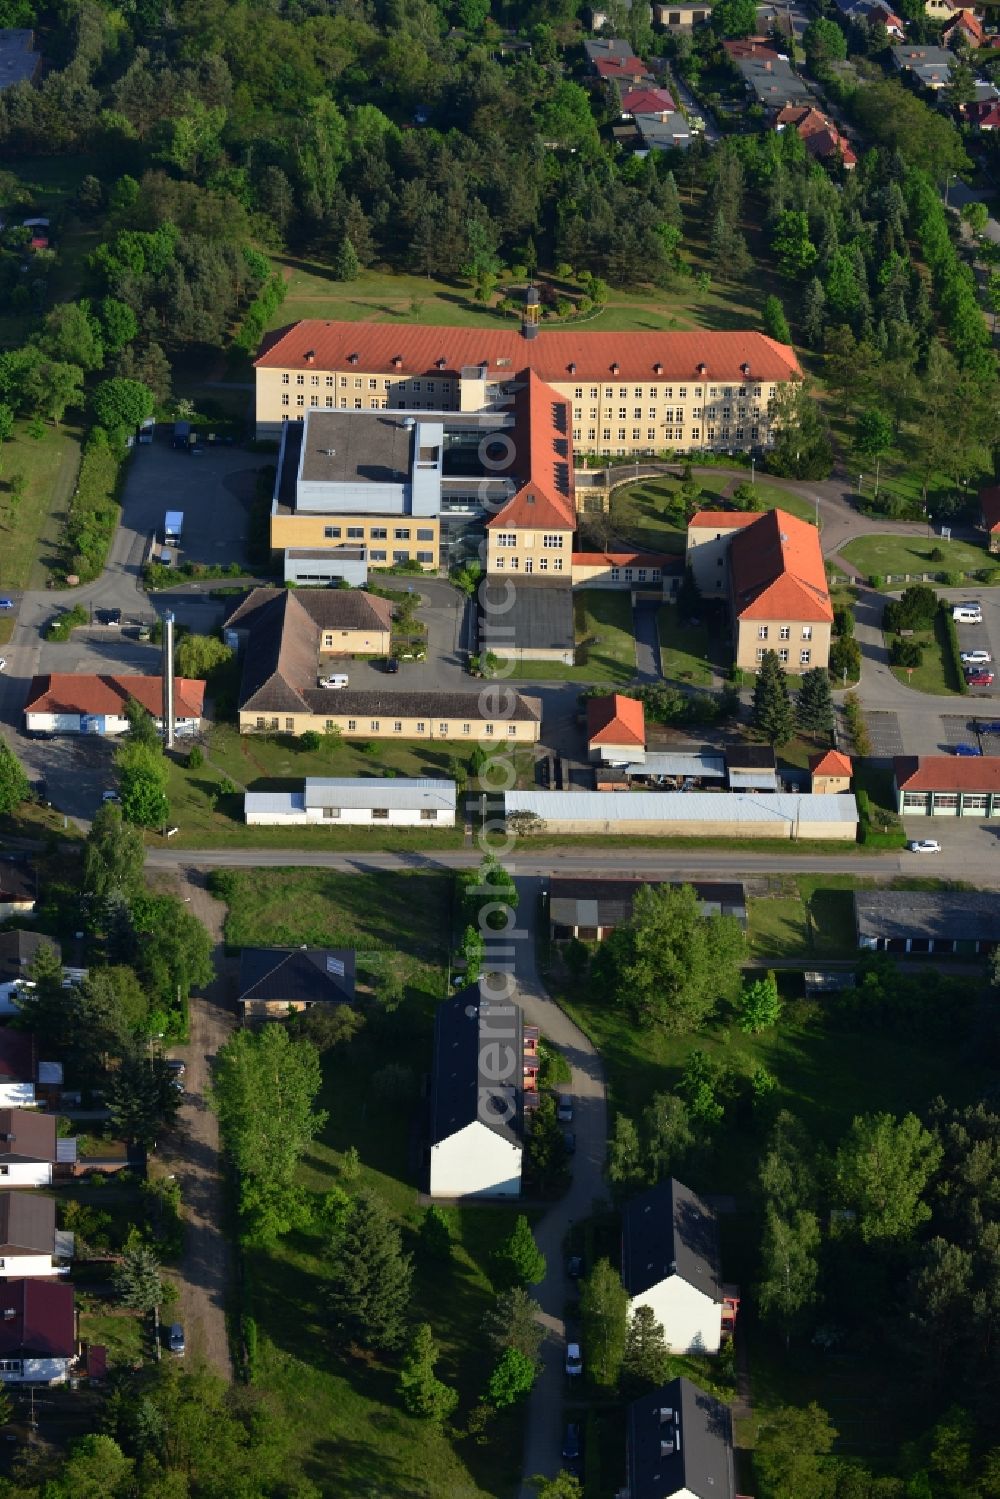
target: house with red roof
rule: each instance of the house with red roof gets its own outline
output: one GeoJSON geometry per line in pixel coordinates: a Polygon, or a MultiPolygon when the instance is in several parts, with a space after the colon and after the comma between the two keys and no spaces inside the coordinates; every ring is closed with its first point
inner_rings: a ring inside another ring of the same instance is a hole
{"type": "Polygon", "coordinates": [[[970,48],[977,49],[984,45],[985,31],[983,24],[971,10],[961,10],[944,28],[942,34],[943,41],[950,46],[955,39],[965,42],[970,48]]]}
{"type": "Polygon", "coordinates": [[[892,762],[898,813],[905,816],[970,816],[980,819],[1000,817],[1000,756],[899,756],[892,762]]]}
{"type": "Polygon", "coordinates": [[[988,549],[992,553],[1000,552],[1000,485],[994,485],[979,491],[980,524],[987,534],[988,549]]]}
{"type": "Polygon", "coordinates": [[[633,763],[644,759],[646,742],[643,704],[636,699],[619,694],[589,698],[586,709],[586,729],[589,759],[603,763],[624,762],[633,763]]]}
{"type": "Polygon", "coordinates": [[[849,756],[837,750],[830,750],[824,753],[811,756],[808,763],[811,779],[811,789],[814,794],[837,794],[849,792],[853,771],[852,762],[849,756]]]}
{"type": "Polygon", "coordinates": [[[782,109],[775,118],[774,127],[778,131],[788,128],[794,129],[803,139],[810,154],[823,162],[839,162],[847,170],[853,170],[857,164],[857,157],[847,140],[828,117],[812,106],[789,105],[782,109]]]}
{"type": "Polygon", "coordinates": [[[634,119],[647,116],[662,118],[676,111],[676,105],[668,90],[660,87],[631,89],[622,94],[621,105],[621,119],[634,119]]]}
{"type": "Polygon", "coordinates": [[[796,673],[828,664],[833,613],[817,527],[781,509],[763,513],[701,511],[689,521],[686,559],[702,595],[728,599],[732,620],[736,665],[749,672],[756,672],[766,650],[774,650],[783,669],[796,673]]]}
{"type": "MultiPolygon", "coordinates": [[[[35,676],[30,683],[24,709],[26,730],[30,733],[118,735],[129,729],[125,706],[134,699],[150,714],[162,730],[163,680],[158,676],[70,673],[52,673],[35,676]]],[[[174,685],[174,709],[175,731],[180,734],[196,732],[201,725],[206,684],[204,680],[176,678],[174,685]]]]}
{"type": "Polygon", "coordinates": [[[596,588],[676,591],[683,573],[683,559],[673,555],[616,549],[601,551],[574,551],[572,555],[572,577],[574,586],[596,588]]]}

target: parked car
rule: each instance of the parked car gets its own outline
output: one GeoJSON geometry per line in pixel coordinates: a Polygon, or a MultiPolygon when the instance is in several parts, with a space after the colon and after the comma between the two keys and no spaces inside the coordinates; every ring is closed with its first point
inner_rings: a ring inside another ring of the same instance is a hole
{"type": "Polygon", "coordinates": [[[578,1461],[581,1455],[580,1427],[578,1423],[567,1423],[564,1437],[561,1455],[564,1460],[574,1463],[578,1461]]]}
{"type": "Polygon", "coordinates": [[[171,1324],[168,1330],[167,1343],[169,1351],[175,1355],[182,1356],[185,1352],[185,1340],[183,1326],[179,1323],[171,1324]]]}
{"type": "Polygon", "coordinates": [[[184,1077],[186,1070],[186,1065],[183,1059],[178,1059],[170,1058],[166,1060],[166,1065],[169,1071],[179,1078],[184,1077]]]}
{"type": "Polygon", "coordinates": [[[961,651],[960,658],[963,665],[979,665],[991,663],[992,659],[990,652],[983,649],[961,651]]]}
{"type": "Polygon", "coordinates": [[[349,680],[347,674],[333,674],[328,677],[320,680],[320,686],[325,689],[336,690],[344,689],[348,686],[349,680]]]}
{"type": "Polygon", "coordinates": [[[9,611],[14,609],[14,602],[8,597],[0,597],[0,611],[9,611]]]}
{"type": "Polygon", "coordinates": [[[564,1131],[563,1137],[566,1149],[568,1155],[574,1155],[576,1147],[576,1136],[574,1131],[564,1131]]]}
{"type": "Polygon", "coordinates": [[[995,680],[994,673],[989,670],[977,670],[968,674],[966,679],[969,686],[992,686],[995,680]]]}
{"type": "Polygon", "coordinates": [[[980,733],[996,735],[1000,735],[1000,721],[974,721],[974,725],[969,725],[978,729],[980,733]]]}
{"type": "Polygon", "coordinates": [[[571,1096],[566,1094],[561,1094],[558,1099],[557,1112],[557,1118],[560,1123],[568,1123],[572,1121],[573,1117],[573,1101],[571,1096]]]}
{"type": "Polygon", "coordinates": [[[982,755],[981,749],[969,743],[960,743],[954,747],[953,752],[956,756],[963,757],[977,757],[982,755]]]}
{"type": "Polygon", "coordinates": [[[574,1341],[567,1344],[565,1363],[565,1371],[568,1376],[574,1377],[582,1375],[583,1369],[583,1363],[580,1345],[574,1341]]]}
{"type": "Polygon", "coordinates": [[[400,666],[399,659],[390,657],[385,660],[384,668],[387,674],[395,674],[399,672],[400,666]]]}
{"type": "Polygon", "coordinates": [[[573,1255],[568,1258],[566,1270],[568,1278],[576,1280],[582,1277],[584,1266],[584,1261],[582,1256],[578,1255],[573,1255]]]}
{"type": "Polygon", "coordinates": [[[937,840],[929,839],[923,839],[919,840],[911,840],[908,844],[908,850],[917,853],[936,853],[941,852],[941,845],[937,840]]]}
{"type": "Polygon", "coordinates": [[[115,790],[108,789],[103,791],[102,796],[102,802],[117,802],[120,800],[118,792],[115,790]]]}

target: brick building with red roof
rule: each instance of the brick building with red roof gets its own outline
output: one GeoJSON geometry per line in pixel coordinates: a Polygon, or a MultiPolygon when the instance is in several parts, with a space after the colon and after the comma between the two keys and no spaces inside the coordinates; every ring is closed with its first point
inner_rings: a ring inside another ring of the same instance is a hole
{"type": "Polygon", "coordinates": [[[619,694],[589,698],[586,709],[588,754],[591,760],[603,762],[625,760],[632,762],[643,759],[645,750],[645,729],[643,704],[636,699],[619,694]]]}
{"type": "MultiPolygon", "coordinates": [[[[163,683],[160,676],[70,673],[55,673],[35,676],[30,683],[24,708],[26,729],[30,732],[120,734],[127,731],[126,705],[132,698],[148,711],[161,727],[163,683]]],[[[202,680],[176,678],[174,696],[175,729],[180,733],[194,732],[201,726],[206,683],[202,680]]]]}
{"type": "Polygon", "coordinates": [[[905,816],[971,816],[982,819],[1000,816],[1000,756],[899,756],[892,761],[898,812],[905,816]]]}

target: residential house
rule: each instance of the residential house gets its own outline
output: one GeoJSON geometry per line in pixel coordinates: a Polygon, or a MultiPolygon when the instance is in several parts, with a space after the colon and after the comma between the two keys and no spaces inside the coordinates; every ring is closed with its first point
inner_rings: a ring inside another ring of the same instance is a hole
{"type": "Polygon", "coordinates": [[[985,30],[983,24],[971,10],[961,10],[943,29],[942,38],[946,45],[951,46],[958,42],[975,50],[985,45],[985,30]]]}
{"type": "Polygon", "coordinates": [[[638,700],[618,693],[607,696],[593,697],[586,701],[586,727],[588,758],[592,761],[602,762],[641,761],[645,752],[646,735],[643,704],[638,700]]]}
{"type": "Polygon", "coordinates": [[[654,0],[653,9],[653,17],[655,25],[668,29],[688,29],[711,20],[713,0],[676,0],[676,3],[658,3],[654,0]]]}
{"type": "Polygon", "coordinates": [[[810,154],[825,163],[839,163],[846,170],[853,170],[857,164],[857,157],[847,140],[828,117],[816,108],[809,106],[788,106],[779,112],[774,122],[776,131],[792,128],[802,137],[810,154]]]}
{"type": "Polygon", "coordinates": [[[623,837],[636,836],[751,839],[756,838],[856,841],[858,824],[857,808],[854,796],[740,792],[630,792],[627,796],[615,791],[532,791],[504,792],[504,814],[507,819],[518,813],[529,813],[538,819],[537,831],[547,834],[595,834],[623,837]]]}
{"type": "Polygon", "coordinates": [[[394,826],[453,827],[455,823],[456,785],[454,781],[434,778],[401,777],[397,778],[365,777],[361,778],[306,778],[300,790],[273,792],[246,792],[244,796],[244,816],[248,825],[271,826],[325,826],[329,827],[387,825],[394,826]]]}
{"type": "MultiPolygon", "coordinates": [[[[979,493],[980,524],[987,534],[989,552],[994,553],[1000,552],[1000,484],[982,489],[979,493]]],[[[998,127],[1000,127],[1000,118],[998,118],[998,127]]]]}
{"type": "Polygon", "coordinates": [[[554,941],[578,940],[600,942],[618,927],[631,921],[636,894],[648,885],[658,889],[679,887],[681,883],[690,884],[698,897],[703,915],[719,914],[732,915],[745,927],[747,922],[746,897],[742,883],[720,883],[664,881],[648,881],[638,878],[609,879],[580,877],[555,877],[549,883],[548,900],[550,938],[554,941]]]}
{"type": "Polygon", "coordinates": [[[647,87],[627,90],[623,93],[621,99],[621,118],[625,120],[637,118],[641,116],[663,116],[676,112],[676,105],[672,96],[665,87],[647,87]]]}
{"type": "Polygon", "coordinates": [[[713,1209],[673,1177],[628,1200],[622,1214],[622,1281],[629,1298],[630,1317],[642,1306],[649,1306],[663,1327],[669,1352],[677,1354],[718,1353],[724,1335],[731,1335],[738,1308],[738,1296],[722,1286],[717,1223],[713,1209]]]}
{"type": "Polygon", "coordinates": [[[932,816],[989,818],[1000,817],[1000,756],[969,757],[945,756],[899,756],[892,761],[897,811],[904,816],[932,816]]]}
{"type": "Polygon", "coordinates": [[[835,0],[836,7],[844,17],[858,24],[866,23],[870,26],[883,25],[892,40],[901,41],[905,40],[905,26],[901,19],[884,0],[835,0]]]}
{"type": "Polygon", "coordinates": [[[78,1357],[73,1285],[58,1280],[24,1278],[0,1281],[0,1381],[7,1383],[58,1384],[66,1381],[78,1357]]]}
{"type": "Polygon", "coordinates": [[[824,753],[811,756],[809,760],[809,768],[811,780],[811,789],[814,794],[837,794],[849,792],[853,771],[852,762],[849,756],[837,750],[830,750],[824,753]]]}
{"type": "MultiPolygon", "coordinates": [[[[537,411],[542,397],[523,395],[529,370],[554,392],[538,449],[550,465],[560,456],[571,470],[572,452],[617,456],[653,452],[766,447],[772,440],[770,406],[786,381],[802,378],[793,349],[757,332],[597,332],[585,328],[539,329],[537,301],[525,307],[521,328],[471,328],[305,320],[267,335],[256,363],[256,415],[258,436],[280,436],[283,424],[300,443],[307,406],[316,407],[327,388],[340,409],[383,410],[468,414],[472,425],[470,453],[461,445],[456,460],[473,476],[446,497],[469,521],[476,511],[478,489],[487,477],[499,485],[512,473],[514,491],[540,479],[531,469],[535,443],[530,430],[516,439],[516,411],[537,411]],[[552,406],[559,400],[571,415],[568,431],[555,433],[552,406]],[[488,476],[477,453],[485,436],[490,467],[488,476]],[[565,444],[565,455],[551,452],[555,440],[565,444]]],[[[272,509],[272,546],[305,545],[277,534],[272,509]]],[[[310,532],[309,548],[348,539],[321,537],[314,543],[310,532]]],[[[558,494],[572,497],[572,472],[558,494]]],[[[546,487],[551,490],[555,474],[549,465],[546,487]]]]}
{"type": "MultiPolygon", "coordinates": [[[[979,133],[988,133],[1000,129],[1000,104],[993,98],[987,100],[973,101],[961,107],[959,111],[962,117],[966,121],[979,133]]],[[[996,37],[996,41],[1000,42],[1000,37],[996,37]]]]}
{"type": "Polygon", "coordinates": [[[968,0],[925,0],[925,13],[930,20],[949,22],[960,12],[965,11],[973,12],[976,6],[968,0]]]}
{"type": "Polygon", "coordinates": [[[42,1193],[0,1191],[0,1281],[23,1277],[48,1277],[68,1274],[74,1251],[74,1236],[71,1232],[58,1230],[56,1226],[56,1204],[54,1198],[42,1193]]]}
{"type": "Polygon", "coordinates": [[[674,113],[641,115],[636,117],[635,124],[644,150],[668,150],[687,149],[692,138],[697,133],[685,115],[679,112],[674,113]]]}
{"type": "MultiPolygon", "coordinates": [[[[594,4],[586,13],[589,20],[589,26],[592,31],[599,32],[606,26],[611,25],[611,19],[607,11],[599,4],[594,4]]],[[[652,6],[646,3],[644,8],[647,20],[652,20],[652,6]]],[[[632,7],[632,0],[622,0],[626,11],[631,13],[632,7]]],[[[643,8],[640,1],[638,8],[640,12],[643,8]]]]}
{"type": "Polygon", "coordinates": [[[689,522],[687,537],[687,562],[703,595],[728,595],[735,639],[735,664],[743,670],[756,671],[766,649],[774,649],[783,668],[791,673],[828,665],[833,614],[817,527],[781,509],[760,514],[720,511],[700,511],[689,522]]]}
{"type": "Polygon", "coordinates": [[[343,949],[296,948],[290,949],[248,947],[241,950],[239,984],[236,1007],[242,1021],[277,1019],[321,1005],[353,1004],[355,995],[355,952],[343,949]]]}
{"type": "Polygon", "coordinates": [[[41,949],[46,948],[60,954],[59,946],[52,938],[32,931],[14,930],[0,933],[0,1015],[9,1015],[16,1011],[18,990],[30,986],[29,971],[41,949]]]}
{"type": "Polygon", "coordinates": [[[41,62],[40,56],[34,49],[34,32],[29,29],[3,28],[0,32],[0,91],[22,82],[30,83],[34,81],[41,62]]]}
{"type": "Polygon", "coordinates": [[[30,916],[35,912],[37,901],[37,873],[34,867],[24,859],[4,858],[0,860],[0,921],[6,921],[12,918],[30,916]]]}
{"type": "MultiPolygon", "coordinates": [[[[34,676],[30,684],[24,710],[27,733],[120,735],[129,729],[125,706],[134,699],[153,716],[158,728],[162,730],[163,684],[161,677],[111,674],[52,673],[34,676]]],[[[204,710],[205,681],[178,677],[174,680],[174,728],[178,735],[194,734],[200,729],[204,710]]]]}
{"type": "Polygon", "coordinates": [[[957,60],[955,54],[941,46],[921,46],[911,43],[890,48],[893,65],[897,71],[927,89],[935,92],[948,85],[952,68],[957,60]]]}
{"type": "Polygon", "coordinates": [[[429,1189],[431,1197],[518,1197],[521,1188],[526,1067],[537,1092],[537,1034],[526,1050],[522,1009],[514,1002],[491,1000],[486,980],[469,986],[439,1005],[436,1011],[430,1113],[430,1150],[429,1189]]]}
{"type": "Polygon", "coordinates": [[[42,1101],[58,1104],[63,1084],[63,1070],[61,1062],[38,1061],[34,1036],[31,1032],[13,1030],[10,1026],[1,1026],[0,1031],[0,1109],[30,1107],[42,1101]]]}
{"type": "Polygon", "coordinates": [[[941,953],[968,956],[992,953],[1000,944],[1000,903],[993,892],[897,891],[855,891],[854,908],[858,948],[896,953],[918,954],[941,953]]]}
{"type": "Polygon", "coordinates": [[[601,588],[633,591],[676,592],[683,573],[683,562],[681,558],[665,554],[643,552],[635,550],[617,550],[613,551],[572,552],[572,576],[574,587],[601,588]]]}
{"type": "Polygon", "coordinates": [[[12,1188],[47,1186],[52,1184],[54,1179],[72,1175],[77,1156],[77,1141],[73,1138],[57,1136],[56,1116],[28,1109],[0,1108],[0,1185],[12,1188]]]}
{"type": "Polygon", "coordinates": [[[742,39],[723,39],[722,46],[735,70],[741,75],[749,98],[772,114],[789,105],[810,106],[816,102],[813,90],[795,73],[787,56],[777,51],[763,37],[750,37],[742,39]]]}
{"type": "Polygon", "coordinates": [[[736,1499],[731,1410],[682,1376],[630,1403],[627,1415],[627,1499],[736,1499]]]}
{"type": "Polygon", "coordinates": [[[616,81],[626,87],[638,80],[648,78],[650,74],[646,64],[634,54],[630,44],[624,40],[608,38],[584,39],[584,51],[593,73],[604,82],[616,81]]]}

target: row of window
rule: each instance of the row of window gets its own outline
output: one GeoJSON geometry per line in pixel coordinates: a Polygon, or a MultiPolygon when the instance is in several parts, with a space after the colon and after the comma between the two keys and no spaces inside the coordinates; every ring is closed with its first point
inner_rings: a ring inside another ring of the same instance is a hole
{"type": "MultiPolygon", "coordinates": [[[[327,820],[340,819],[342,815],[342,808],[324,807],[322,811],[323,818],[327,820]]],[[[435,809],[420,809],[420,820],[426,822],[438,820],[439,812],[435,809]]],[[[388,820],[390,813],[388,808],[372,808],[371,813],[372,820],[388,820]]]]}
{"type": "MultiPolygon", "coordinates": [[[[696,405],[691,411],[692,420],[700,420],[703,416],[725,420],[732,420],[734,408],[729,406],[704,408],[696,405]]],[[[662,414],[662,420],[667,423],[682,423],[686,420],[684,408],[665,408],[662,414]]],[[[760,406],[740,406],[736,408],[738,418],[743,419],[750,417],[758,421],[762,414],[760,406]]],[[[632,420],[641,422],[643,415],[643,407],[634,407],[632,413],[632,420]]],[[[583,407],[573,407],[573,417],[576,422],[583,419],[583,407]]],[[[654,421],[659,417],[656,408],[647,408],[647,420],[654,421]]],[[[625,421],[628,417],[627,407],[618,407],[618,420],[625,421]]],[[[591,407],[588,412],[590,420],[596,420],[600,414],[598,407],[591,407]]],[[[605,414],[610,419],[611,412],[605,414]]]]}
{"type": "MultiPolygon", "coordinates": [[[[542,542],[543,549],[553,550],[562,548],[564,543],[564,533],[543,533],[542,542]]],[[[518,533],[498,533],[496,540],[497,547],[510,549],[519,546],[518,533]]],[[[531,543],[529,538],[531,533],[526,533],[521,545],[530,547],[531,543]]]]}
{"type": "MultiPolygon", "coordinates": [[[[702,396],[703,390],[708,389],[709,399],[748,399],[750,395],[759,401],[763,396],[763,387],[759,385],[752,387],[741,386],[707,387],[697,385],[692,388],[696,399],[702,396]]],[[[673,400],[675,396],[675,387],[654,384],[647,387],[639,385],[632,388],[632,399],[662,399],[673,400]]],[[[614,399],[616,390],[618,399],[628,399],[629,386],[604,386],[603,391],[604,399],[614,399]]],[[[676,390],[676,399],[683,400],[688,399],[688,386],[679,386],[676,390]]],[[[595,385],[586,389],[590,399],[598,399],[600,388],[595,385]]],[[[577,385],[574,389],[574,399],[579,400],[584,398],[585,388],[577,385]]],[[[775,399],[776,386],[768,386],[767,399],[775,399]]]]}
{"type": "MultiPolygon", "coordinates": [[[[502,570],[506,567],[512,570],[519,570],[519,559],[517,555],[507,557],[502,554],[493,559],[496,570],[502,570]]],[[[531,574],[534,569],[534,560],[530,557],[525,557],[523,570],[527,574],[531,574]]],[[[557,572],[563,571],[563,558],[557,557],[552,559],[552,571],[557,572]]],[[[538,571],[544,572],[549,570],[549,559],[541,556],[538,560],[538,571]]]]}
{"type": "MultiPolygon", "coordinates": [[[[811,662],[811,649],[805,648],[800,650],[799,664],[802,666],[809,666],[811,662]]],[[[778,654],[779,662],[784,665],[788,664],[789,660],[789,649],[779,649],[778,654]]],[[[762,647],[758,647],[756,651],[756,660],[760,663],[763,659],[766,648],[762,647]]]]}
{"type": "MultiPolygon", "coordinates": [[[[281,727],[281,719],[277,716],[269,717],[257,716],[255,720],[255,728],[265,730],[278,731],[281,727]]],[[[450,737],[452,727],[450,722],[438,722],[435,731],[438,737],[450,737]]],[[[292,717],[285,717],[284,722],[284,732],[291,734],[296,733],[296,720],[292,717]]],[[[496,727],[492,722],[477,726],[485,736],[495,736],[496,727]]],[[[427,732],[427,721],[417,721],[413,732],[419,736],[427,732]]],[[[376,733],[380,732],[380,720],[374,719],[369,722],[368,732],[376,733]]],[[[347,719],[347,732],[358,732],[358,719],[347,719]]],[[[332,731],[340,727],[335,719],[326,719],[325,724],[326,731],[332,731]]],[[[462,723],[461,734],[466,737],[472,734],[472,723],[462,723]]],[[[393,721],[393,734],[403,734],[403,721],[393,721]]],[[[506,734],[511,737],[516,736],[518,727],[514,724],[507,724],[506,734]]]]}
{"type": "MultiPolygon", "coordinates": [[[[932,793],[903,791],[903,810],[914,809],[926,810],[931,796],[934,808],[949,809],[957,809],[959,805],[959,797],[957,793],[936,792],[932,793]]],[[[968,811],[987,811],[989,806],[989,798],[987,794],[973,793],[961,793],[961,809],[968,811]]]]}
{"type": "MultiPolygon", "coordinates": [[[[386,527],[372,526],[367,528],[367,535],[374,540],[388,540],[388,531],[386,527]]],[[[346,528],[347,539],[365,539],[366,527],[350,526],[346,528]]],[[[343,528],[339,526],[325,526],[324,531],[324,539],[342,539],[343,528]]],[[[417,528],[416,537],[417,541],[433,541],[435,534],[433,528],[417,528]]],[[[408,526],[393,529],[393,540],[411,540],[411,530],[408,526]]]]}
{"type": "MultiPolygon", "coordinates": [[[[419,392],[425,389],[428,394],[440,391],[441,396],[451,396],[453,383],[449,380],[436,381],[432,379],[422,380],[399,380],[386,377],[353,377],[353,389],[361,389],[366,386],[370,391],[396,389],[403,387],[414,392],[419,392]]],[[[308,377],[308,383],[311,388],[318,388],[322,383],[327,388],[334,388],[336,378],[330,374],[323,376],[315,374],[308,377]]],[[[295,384],[300,387],[306,386],[307,378],[304,374],[296,374],[295,384]]],[[[340,376],[338,386],[342,389],[347,389],[352,382],[345,376],[340,376]]],[[[282,384],[286,386],[291,383],[290,373],[282,373],[282,384]]]]}
{"type": "MultiPolygon", "coordinates": [[[[790,640],[792,626],[782,624],[779,628],[779,640],[784,641],[790,640]]],[[[770,625],[758,625],[758,639],[764,641],[768,640],[770,625]]],[[[811,640],[813,631],[812,626],[808,625],[801,625],[801,638],[806,641],[811,640]]]]}

